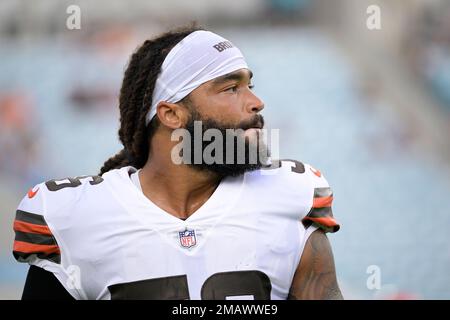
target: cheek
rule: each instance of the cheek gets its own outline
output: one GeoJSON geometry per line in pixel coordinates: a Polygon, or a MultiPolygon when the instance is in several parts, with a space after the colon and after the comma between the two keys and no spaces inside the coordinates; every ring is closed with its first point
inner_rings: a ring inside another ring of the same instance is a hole
{"type": "Polygon", "coordinates": [[[199,109],[200,109],[201,114],[219,120],[226,120],[235,122],[240,120],[242,111],[239,105],[238,100],[236,95],[219,94],[216,96],[207,98],[199,109]]]}

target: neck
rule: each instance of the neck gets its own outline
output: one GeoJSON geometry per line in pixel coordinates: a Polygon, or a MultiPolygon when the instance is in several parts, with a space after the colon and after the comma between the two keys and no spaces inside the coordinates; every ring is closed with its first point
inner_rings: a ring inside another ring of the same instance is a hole
{"type": "Polygon", "coordinates": [[[152,202],[162,209],[176,217],[183,219],[187,218],[191,215],[205,203],[213,193],[220,182],[220,178],[215,173],[199,171],[187,165],[182,164],[178,165],[174,164],[169,157],[166,159],[155,156],[145,164],[139,174],[139,177],[143,192],[152,202]]]}

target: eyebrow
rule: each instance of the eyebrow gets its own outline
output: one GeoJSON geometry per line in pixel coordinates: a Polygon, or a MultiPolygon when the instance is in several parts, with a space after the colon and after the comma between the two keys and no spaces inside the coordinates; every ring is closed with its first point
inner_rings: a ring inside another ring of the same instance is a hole
{"type": "Polygon", "coordinates": [[[214,79],[212,82],[213,85],[219,85],[229,81],[235,80],[242,81],[245,77],[244,73],[248,74],[249,79],[252,79],[253,75],[253,73],[252,71],[247,69],[247,72],[243,71],[236,71],[214,79]]]}

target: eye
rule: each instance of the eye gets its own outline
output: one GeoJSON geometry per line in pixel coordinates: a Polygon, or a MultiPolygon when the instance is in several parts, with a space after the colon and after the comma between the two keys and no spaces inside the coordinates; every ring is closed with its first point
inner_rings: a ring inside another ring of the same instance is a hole
{"type": "Polygon", "coordinates": [[[234,93],[237,92],[238,87],[235,85],[234,86],[226,88],[225,90],[224,88],[224,92],[230,92],[234,93]]]}
{"type": "MultiPolygon", "coordinates": [[[[222,91],[227,92],[236,93],[238,91],[239,87],[238,85],[234,85],[232,86],[227,88],[222,91]]],[[[254,85],[252,84],[248,84],[248,87],[251,91],[254,87],[254,85]]]]}

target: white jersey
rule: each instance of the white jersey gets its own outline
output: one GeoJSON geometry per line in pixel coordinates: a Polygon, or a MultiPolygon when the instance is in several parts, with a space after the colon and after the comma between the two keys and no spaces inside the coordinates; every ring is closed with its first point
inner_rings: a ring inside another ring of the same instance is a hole
{"type": "Polygon", "coordinates": [[[15,231],[14,254],[17,260],[41,267],[53,273],[70,294],[78,299],[286,299],[306,241],[309,235],[320,226],[328,231],[337,231],[339,227],[331,214],[332,193],[327,182],[318,170],[296,161],[282,161],[277,169],[252,171],[237,177],[223,179],[209,199],[193,214],[184,221],[164,211],[147,198],[130,179],[130,174],[137,170],[131,166],[106,172],[103,176],[82,177],[48,181],[32,188],[19,205],[14,224],[15,231]]]}

